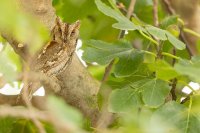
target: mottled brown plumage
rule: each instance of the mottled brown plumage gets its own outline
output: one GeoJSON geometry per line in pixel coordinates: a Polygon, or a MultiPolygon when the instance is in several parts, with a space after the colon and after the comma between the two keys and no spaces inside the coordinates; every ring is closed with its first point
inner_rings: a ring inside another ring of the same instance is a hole
{"type": "Polygon", "coordinates": [[[78,21],[72,24],[68,24],[64,23],[59,19],[61,18],[57,18],[56,21],[55,25],[51,33],[52,40],[49,42],[47,44],[36,56],[38,57],[34,58],[33,65],[31,66],[34,66],[31,70],[39,74],[44,77],[42,81],[39,79],[35,82],[31,84],[30,83],[29,92],[30,90],[29,96],[31,100],[32,95],[41,85],[41,84],[46,86],[48,88],[52,88],[55,90],[47,90],[46,88],[46,92],[49,91],[53,91],[56,93],[60,91],[60,87],[56,76],[63,72],[67,67],[71,63],[72,57],[75,51],[77,42],[79,35],[80,22],[78,21]],[[48,82],[43,80],[46,79],[48,80],[48,82]]]}
{"type": "Polygon", "coordinates": [[[39,54],[37,59],[35,68],[33,69],[36,71],[40,71],[48,75],[48,76],[55,75],[56,75],[63,71],[69,65],[76,47],[77,41],[79,34],[79,32],[80,22],[78,21],[72,24],[68,24],[64,23],[58,18],[56,20],[56,24],[52,31],[52,39],[44,48],[39,54]]]}

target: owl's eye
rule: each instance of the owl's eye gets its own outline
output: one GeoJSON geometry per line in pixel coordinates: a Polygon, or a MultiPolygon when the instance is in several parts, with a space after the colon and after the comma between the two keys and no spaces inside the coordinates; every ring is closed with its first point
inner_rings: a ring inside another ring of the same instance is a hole
{"type": "Polygon", "coordinates": [[[71,33],[71,37],[73,37],[74,36],[76,32],[75,33],[75,28],[71,33]]]}

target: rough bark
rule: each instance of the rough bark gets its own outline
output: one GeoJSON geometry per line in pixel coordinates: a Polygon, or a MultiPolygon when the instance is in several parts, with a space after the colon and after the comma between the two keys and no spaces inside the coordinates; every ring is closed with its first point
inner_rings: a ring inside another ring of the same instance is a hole
{"type": "MultiPolygon", "coordinates": [[[[91,76],[84,67],[81,63],[76,55],[74,55],[71,64],[60,74],[57,77],[59,81],[59,85],[61,86],[61,91],[58,92],[57,95],[61,96],[65,101],[73,106],[77,107],[79,109],[84,113],[86,117],[90,118],[92,121],[93,125],[97,122],[99,115],[100,117],[100,112],[98,109],[97,100],[97,96],[100,85],[99,82],[92,78],[91,76]]],[[[54,9],[52,6],[52,0],[19,0],[17,1],[19,5],[24,11],[29,13],[36,17],[51,31],[53,29],[55,22],[56,17],[54,9]]],[[[12,36],[3,34],[5,35],[4,36],[15,50],[17,54],[19,54],[22,58],[26,60],[27,56],[26,49],[25,47],[21,48],[17,47],[18,43],[14,40],[12,36]]],[[[17,96],[10,96],[0,95],[0,104],[6,103],[8,104],[15,105],[16,97],[17,96]]],[[[40,107],[42,107],[40,102],[37,103],[37,97],[34,97],[32,101],[36,101],[36,107],[42,108],[40,107]]],[[[44,102],[44,98],[39,98],[39,100],[44,102]]]]}

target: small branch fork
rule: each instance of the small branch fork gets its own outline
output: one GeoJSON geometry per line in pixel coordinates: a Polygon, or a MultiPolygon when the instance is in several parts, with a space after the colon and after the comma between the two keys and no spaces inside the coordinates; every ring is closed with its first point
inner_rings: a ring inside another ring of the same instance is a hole
{"type": "MultiPolygon", "coordinates": [[[[105,72],[103,77],[102,82],[103,83],[107,81],[113,67],[115,60],[114,58],[105,69],[105,72]]],[[[134,7],[135,7],[136,0],[131,0],[131,2],[130,2],[128,10],[126,16],[129,20],[130,19],[134,11],[134,7]]],[[[119,39],[120,39],[124,38],[125,34],[125,31],[123,30],[121,30],[119,34],[118,40],[119,39]]]]}
{"type": "MultiPolygon", "coordinates": [[[[180,31],[180,38],[186,45],[187,50],[190,56],[191,57],[195,55],[196,54],[192,52],[194,51],[192,51],[190,46],[186,38],[182,29],[180,31]]],[[[163,0],[163,2],[166,8],[168,13],[171,15],[176,15],[176,13],[172,6],[171,7],[171,2],[170,4],[169,0],[163,0]]]]}

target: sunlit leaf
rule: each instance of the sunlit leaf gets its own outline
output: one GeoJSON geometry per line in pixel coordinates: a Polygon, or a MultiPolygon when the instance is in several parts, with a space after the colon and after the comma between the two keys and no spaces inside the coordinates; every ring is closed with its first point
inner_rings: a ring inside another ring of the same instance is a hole
{"type": "Polygon", "coordinates": [[[113,18],[118,21],[118,23],[113,25],[113,27],[118,28],[116,29],[127,30],[134,30],[138,29],[138,26],[137,26],[128,19],[123,15],[116,11],[110,7],[103,3],[102,2],[101,0],[95,0],[95,4],[96,3],[98,9],[103,13],[108,16],[113,18]]]}
{"type": "Polygon", "coordinates": [[[3,76],[6,80],[10,82],[15,80],[16,76],[17,76],[16,67],[6,55],[1,53],[0,56],[0,65],[1,63],[0,67],[0,71],[3,75],[3,76]]]}
{"type": "Polygon", "coordinates": [[[44,26],[39,22],[28,14],[26,14],[17,8],[17,6],[13,0],[2,0],[0,6],[0,31],[4,33],[12,35],[15,40],[25,45],[30,45],[30,52],[34,53],[35,52],[46,42],[49,37],[49,34],[45,26],[44,26]]]}

